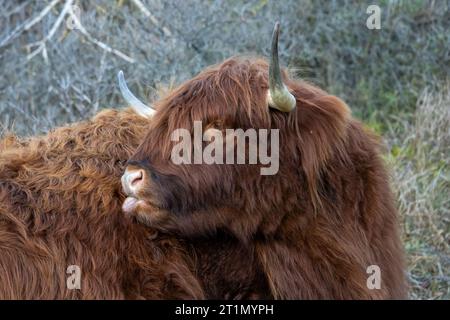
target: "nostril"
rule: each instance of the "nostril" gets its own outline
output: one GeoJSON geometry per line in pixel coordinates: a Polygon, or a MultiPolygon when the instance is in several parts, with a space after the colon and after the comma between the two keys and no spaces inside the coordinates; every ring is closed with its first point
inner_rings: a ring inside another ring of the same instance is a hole
{"type": "Polygon", "coordinates": [[[140,170],[136,173],[135,173],[131,179],[131,186],[135,186],[135,185],[140,183],[141,181],[142,183],[143,177],[143,172],[144,171],[140,170]]]}

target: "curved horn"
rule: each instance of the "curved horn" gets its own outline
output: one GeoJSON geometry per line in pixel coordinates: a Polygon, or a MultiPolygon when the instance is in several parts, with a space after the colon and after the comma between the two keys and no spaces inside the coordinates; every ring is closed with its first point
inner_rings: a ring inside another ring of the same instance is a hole
{"type": "Polygon", "coordinates": [[[280,28],[280,23],[276,22],[272,36],[271,57],[269,69],[269,91],[268,96],[269,106],[284,112],[289,112],[295,108],[296,104],[296,98],[292,95],[284,84],[282,78],[282,76],[279,64],[278,51],[278,40],[280,28]]]}
{"type": "Polygon", "coordinates": [[[141,116],[147,118],[151,117],[155,112],[153,108],[146,105],[142,102],[131,92],[127,86],[124,76],[124,74],[122,70],[121,69],[118,73],[118,80],[121,93],[126,102],[133,108],[133,110],[141,116]]]}

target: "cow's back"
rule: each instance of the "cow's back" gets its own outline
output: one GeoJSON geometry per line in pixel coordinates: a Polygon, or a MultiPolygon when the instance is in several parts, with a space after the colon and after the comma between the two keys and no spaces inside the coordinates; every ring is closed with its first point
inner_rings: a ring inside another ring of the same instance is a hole
{"type": "Polygon", "coordinates": [[[189,262],[175,239],[161,237],[155,238],[155,232],[124,217],[121,211],[122,194],[120,184],[120,177],[125,163],[145,132],[146,121],[129,111],[106,110],[100,113],[92,120],[56,129],[45,136],[21,140],[9,135],[0,144],[0,299],[30,299],[43,298],[47,299],[102,298],[118,299],[124,298],[198,298],[202,296],[200,287],[190,272],[189,262]],[[67,281],[73,271],[72,265],[81,268],[81,289],[69,289],[67,281]]]}

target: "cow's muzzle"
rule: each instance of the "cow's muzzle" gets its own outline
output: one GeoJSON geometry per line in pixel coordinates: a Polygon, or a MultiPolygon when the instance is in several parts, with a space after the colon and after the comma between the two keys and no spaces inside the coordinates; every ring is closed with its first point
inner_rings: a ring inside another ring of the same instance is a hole
{"type": "Polygon", "coordinates": [[[124,202],[122,208],[124,212],[129,214],[133,213],[141,206],[146,202],[138,199],[138,195],[143,189],[145,184],[146,176],[145,170],[138,168],[133,168],[128,167],[123,175],[121,179],[122,185],[123,190],[128,197],[124,202]]]}
{"type": "Polygon", "coordinates": [[[129,196],[137,197],[138,193],[142,190],[145,184],[145,171],[142,169],[133,169],[127,168],[121,179],[123,189],[125,193],[129,196]]]}

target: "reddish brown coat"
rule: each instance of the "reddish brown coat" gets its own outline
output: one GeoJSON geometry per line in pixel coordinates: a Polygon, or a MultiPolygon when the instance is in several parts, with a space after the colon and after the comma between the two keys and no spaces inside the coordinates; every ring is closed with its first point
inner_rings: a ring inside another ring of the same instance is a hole
{"type": "Polygon", "coordinates": [[[108,110],[100,113],[92,120],[57,129],[44,136],[21,140],[11,136],[4,138],[0,143],[0,299],[59,299],[204,298],[203,290],[192,272],[193,263],[180,243],[172,237],[156,236],[155,230],[140,225],[125,217],[121,211],[121,203],[124,198],[121,192],[120,179],[125,162],[141,140],[148,122],[129,111],[118,111],[108,110]],[[81,269],[81,290],[68,290],[66,283],[69,274],[65,272],[69,265],[78,265],[81,269]]]}
{"type": "Polygon", "coordinates": [[[145,140],[131,159],[130,164],[146,170],[149,182],[144,190],[138,194],[139,198],[147,200],[147,204],[141,207],[138,216],[144,222],[157,228],[189,238],[213,234],[219,230],[239,238],[241,245],[255,253],[256,261],[263,266],[265,277],[275,298],[342,299],[403,298],[406,294],[402,246],[398,235],[397,216],[387,174],[380,156],[378,139],[364,129],[358,121],[352,118],[348,107],[340,99],[304,82],[285,77],[285,82],[297,100],[297,108],[288,114],[269,109],[267,104],[268,68],[266,61],[244,58],[233,58],[209,68],[179,87],[156,105],[158,111],[154,117],[145,140]],[[259,165],[176,165],[170,161],[172,147],[171,134],[175,129],[184,128],[192,131],[195,119],[203,122],[203,128],[213,126],[220,130],[228,128],[280,129],[280,168],[277,175],[261,177],[259,165]],[[371,265],[378,265],[381,270],[381,290],[367,288],[367,268],[371,265]]]}

